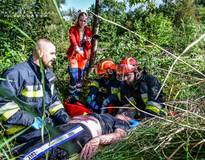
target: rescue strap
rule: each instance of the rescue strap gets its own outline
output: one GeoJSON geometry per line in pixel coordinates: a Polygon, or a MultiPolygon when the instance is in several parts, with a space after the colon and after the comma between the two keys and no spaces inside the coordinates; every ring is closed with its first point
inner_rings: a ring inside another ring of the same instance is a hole
{"type": "Polygon", "coordinates": [[[84,129],[79,125],[77,125],[77,126],[69,130],[65,133],[57,137],[51,141],[39,147],[34,149],[26,154],[22,159],[23,160],[34,160],[45,153],[54,148],[74,138],[80,134],[84,129]]]}

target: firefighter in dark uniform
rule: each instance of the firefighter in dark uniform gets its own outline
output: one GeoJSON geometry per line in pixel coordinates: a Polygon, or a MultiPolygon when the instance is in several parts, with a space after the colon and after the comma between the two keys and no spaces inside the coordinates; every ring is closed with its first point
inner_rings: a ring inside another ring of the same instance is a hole
{"type": "Polygon", "coordinates": [[[131,57],[127,57],[123,59],[122,59],[119,64],[117,68],[117,77],[118,79],[123,81],[124,82],[122,87],[121,90],[119,101],[121,102],[121,105],[130,104],[130,103],[139,109],[142,110],[138,113],[141,118],[148,117],[154,115],[162,116],[167,115],[167,113],[162,103],[163,101],[163,94],[160,90],[160,84],[158,80],[154,76],[149,74],[144,70],[140,72],[138,70],[138,65],[137,60],[131,57]],[[145,111],[146,112],[141,112],[141,111],[145,111]],[[148,114],[144,113],[147,112],[148,114]]]}
{"type": "Polygon", "coordinates": [[[102,60],[97,64],[96,71],[96,73],[98,77],[99,78],[97,78],[91,82],[90,87],[90,91],[87,98],[87,106],[95,112],[98,113],[103,113],[107,112],[111,113],[113,112],[112,108],[106,109],[110,104],[114,105],[113,102],[117,102],[118,97],[120,93],[121,82],[116,79],[116,65],[112,59],[107,58],[102,60]]]}
{"type": "MultiPolygon", "coordinates": [[[[56,58],[56,48],[53,43],[46,39],[39,39],[34,49],[33,48],[33,53],[26,62],[18,64],[4,72],[1,77],[0,84],[1,91],[5,91],[0,96],[0,119],[5,129],[5,135],[11,136],[24,129],[27,128],[27,129],[24,133],[17,136],[16,141],[21,144],[28,143],[28,146],[35,144],[36,140],[41,138],[41,128],[49,124],[53,126],[60,124],[68,123],[69,117],[65,111],[63,106],[61,102],[58,97],[57,92],[54,86],[55,77],[51,69],[53,63],[56,58]],[[40,68],[40,64],[43,64],[41,70],[40,68]],[[43,59],[40,62],[40,56],[43,59]],[[8,93],[7,95],[4,93],[8,93]]],[[[47,135],[46,129],[44,129],[44,135],[47,135]]],[[[25,148],[27,147],[25,144],[25,148]]]]}

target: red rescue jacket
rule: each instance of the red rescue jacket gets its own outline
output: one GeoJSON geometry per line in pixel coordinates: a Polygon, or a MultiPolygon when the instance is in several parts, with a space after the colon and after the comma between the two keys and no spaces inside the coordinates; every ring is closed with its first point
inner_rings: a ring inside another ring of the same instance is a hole
{"type": "Polygon", "coordinates": [[[64,107],[69,116],[73,117],[76,116],[86,114],[90,114],[92,113],[86,106],[79,102],[78,101],[74,104],[72,104],[65,100],[64,103],[64,107]]]}
{"type": "MultiPolygon", "coordinates": [[[[84,46],[80,46],[83,44],[80,44],[80,34],[78,26],[72,26],[69,31],[70,35],[70,46],[67,51],[67,53],[68,61],[71,62],[71,67],[73,67],[72,64],[73,63],[72,60],[75,59],[79,62],[79,59],[81,62],[81,58],[83,63],[83,61],[87,61],[85,63],[86,63],[90,56],[90,50],[92,46],[90,41],[85,40],[84,46]],[[79,54],[77,54],[76,50],[75,52],[76,46],[83,47],[84,54],[83,55],[79,54]]],[[[87,26],[85,26],[84,29],[84,38],[87,39],[92,37],[92,33],[91,29],[87,26]]],[[[81,64],[78,64],[77,68],[82,68],[84,67],[84,62],[81,66],[81,64]]],[[[74,67],[75,69],[75,66],[74,67]]]]}

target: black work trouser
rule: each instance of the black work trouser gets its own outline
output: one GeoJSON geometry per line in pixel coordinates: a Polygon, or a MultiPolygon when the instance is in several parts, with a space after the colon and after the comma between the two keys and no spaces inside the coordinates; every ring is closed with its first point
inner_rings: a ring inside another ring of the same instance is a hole
{"type": "Polygon", "coordinates": [[[48,153],[48,159],[51,160],[67,160],[71,154],[75,153],[79,153],[82,149],[85,144],[92,138],[90,131],[87,128],[87,127],[81,124],[62,124],[64,125],[60,125],[55,128],[58,132],[58,134],[54,136],[50,134],[51,138],[49,138],[48,134],[45,134],[44,137],[44,143],[42,143],[42,138],[41,136],[37,138],[36,137],[22,144],[21,146],[15,148],[13,153],[17,156],[17,159],[20,159],[29,153],[36,149],[38,149],[48,142],[50,142],[57,137],[61,136],[62,135],[66,132],[70,130],[71,130],[77,126],[81,126],[83,128],[82,132],[81,132],[74,137],[63,143],[61,145],[52,147],[49,151],[43,152],[42,153],[40,157],[34,159],[36,159],[41,160],[46,159],[46,153],[48,153]]]}

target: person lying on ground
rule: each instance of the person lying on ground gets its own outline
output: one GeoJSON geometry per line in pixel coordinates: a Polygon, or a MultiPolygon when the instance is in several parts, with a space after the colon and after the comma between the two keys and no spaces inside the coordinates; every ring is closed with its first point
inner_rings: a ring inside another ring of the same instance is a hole
{"type": "MultiPolygon", "coordinates": [[[[74,153],[80,153],[80,157],[85,160],[91,159],[96,153],[98,148],[102,145],[106,145],[118,142],[124,139],[128,136],[128,132],[131,127],[129,122],[132,118],[127,116],[124,114],[119,114],[115,117],[107,113],[105,114],[98,114],[94,113],[89,115],[82,115],[71,118],[69,122],[65,124],[58,126],[58,130],[63,134],[55,139],[51,140],[50,145],[54,144],[54,146],[58,146],[62,145],[61,141],[65,144],[68,144],[69,148],[64,148],[67,152],[67,156],[68,156],[74,153]],[[55,143],[57,140],[58,144],[55,143]]],[[[44,151],[52,149],[53,146],[48,146],[48,148],[45,148],[45,145],[39,144],[29,149],[30,152],[24,155],[23,159],[26,159],[31,156],[33,160],[45,153],[44,151]],[[44,149],[43,153],[38,151],[44,149]]],[[[53,157],[48,157],[51,158],[53,157]]]]}

